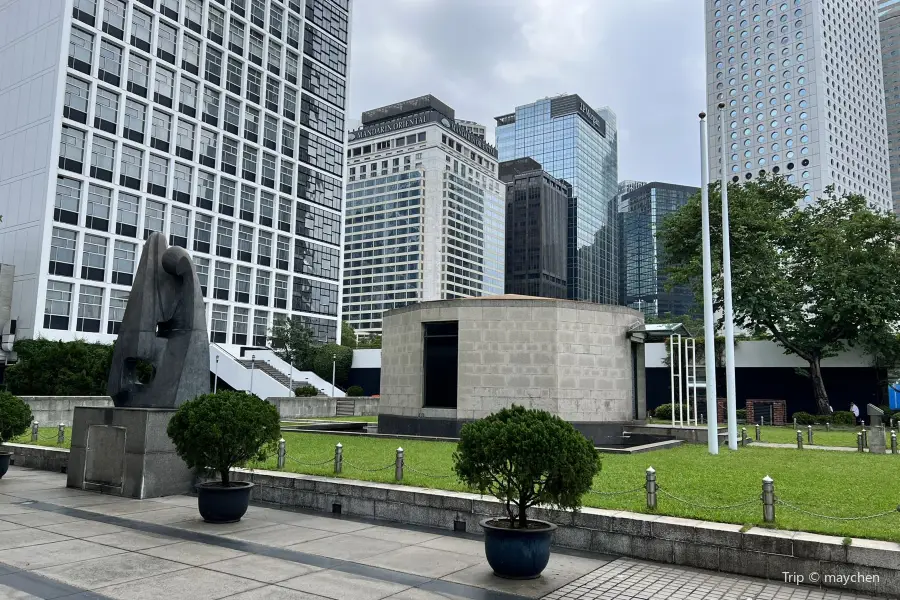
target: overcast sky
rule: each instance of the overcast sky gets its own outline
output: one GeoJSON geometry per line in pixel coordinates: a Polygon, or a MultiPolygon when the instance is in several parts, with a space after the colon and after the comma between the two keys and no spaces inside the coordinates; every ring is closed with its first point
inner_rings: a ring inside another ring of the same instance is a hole
{"type": "Polygon", "coordinates": [[[702,0],[353,0],[349,116],[358,119],[362,111],[431,93],[455,109],[457,118],[477,121],[487,126],[493,140],[494,117],[541,98],[566,93],[579,93],[593,108],[608,105],[617,113],[619,136],[619,179],[653,180],[690,185],[699,185],[699,132],[697,114],[705,108],[704,26],[702,0]]]}

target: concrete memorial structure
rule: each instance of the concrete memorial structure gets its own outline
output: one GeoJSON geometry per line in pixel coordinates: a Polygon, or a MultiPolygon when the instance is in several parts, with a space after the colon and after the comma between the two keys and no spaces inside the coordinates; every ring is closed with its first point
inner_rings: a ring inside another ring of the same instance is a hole
{"type": "Polygon", "coordinates": [[[629,337],[629,329],[643,324],[643,313],[625,307],[525,296],[505,295],[429,302],[398,308],[385,314],[383,331],[381,391],[378,432],[455,437],[465,421],[481,418],[513,403],[543,409],[566,419],[599,444],[622,445],[623,425],[646,419],[643,346],[629,337]]]}
{"type": "Polygon", "coordinates": [[[81,407],[75,408],[67,486],[138,498],[149,498],[189,491],[194,475],[178,456],[166,433],[166,427],[176,408],[192,398],[209,392],[209,345],[201,287],[192,259],[182,247],[168,247],[163,234],[153,232],[145,244],[113,354],[108,389],[115,408],[81,407]]]}

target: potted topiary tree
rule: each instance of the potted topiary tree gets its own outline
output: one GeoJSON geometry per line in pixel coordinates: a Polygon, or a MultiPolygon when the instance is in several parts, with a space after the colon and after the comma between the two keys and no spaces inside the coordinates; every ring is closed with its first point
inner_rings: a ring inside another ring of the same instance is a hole
{"type": "Polygon", "coordinates": [[[203,395],[185,403],[176,411],[167,428],[167,432],[176,447],[176,451],[189,467],[218,474],[221,480],[198,484],[198,508],[203,520],[214,523],[223,523],[239,521],[248,508],[252,482],[231,482],[229,469],[240,466],[253,459],[263,460],[276,449],[280,434],[280,418],[276,407],[254,395],[241,391],[220,391],[213,394],[203,395]]]}
{"type": "Polygon", "coordinates": [[[455,471],[462,482],[482,494],[490,494],[505,504],[506,518],[489,518],[480,522],[485,534],[485,551],[488,562],[496,575],[507,578],[526,579],[538,577],[548,563],[554,524],[527,517],[528,509],[539,504],[574,510],[581,506],[581,496],[591,488],[594,477],[600,469],[599,456],[592,443],[567,422],[545,411],[528,409],[514,405],[482,419],[465,424],[462,428],[457,449],[453,456],[455,471]]]}
{"type": "Polygon", "coordinates": [[[3,450],[3,444],[20,435],[25,433],[32,421],[32,413],[28,404],[15,395],[4,390],[0,394],[0,480],[8,470],[12,452],[3,450]]]}

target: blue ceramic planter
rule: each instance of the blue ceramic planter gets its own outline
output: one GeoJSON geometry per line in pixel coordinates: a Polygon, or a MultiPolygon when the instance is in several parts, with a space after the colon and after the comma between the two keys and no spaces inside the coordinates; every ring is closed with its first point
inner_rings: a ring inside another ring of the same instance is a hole
{"type": "Polygon", "coordinates": [[[202,518],[206,521],[212,523],[229,523],[239,521],[246,512],[249,506],[250,494],[253,484],[248,482],[232,482],[227,488],[219,482],[200,483],[197,487],[198,495],[198,508],[202,518]]]}
{"type": "Polygon", "coordinates": [[[8,452],[4,452],[0,451],[0,480],[6,473],[10,465],[10,461],[12,454],[8,452]]]}
{"type": "Polygon", "coordinates": [[[541,528],[515,529],[495,525],[494,523],[508,523],[507,519],[490,518],[479,522],[485,533],[485,550],[487,561],[497,576],[512,579],[530,579],[537,578],[548,564],[552,537],[557,526],[551,523],[535,520],[528,520],[530,525],[539,524],[541,528]]]}

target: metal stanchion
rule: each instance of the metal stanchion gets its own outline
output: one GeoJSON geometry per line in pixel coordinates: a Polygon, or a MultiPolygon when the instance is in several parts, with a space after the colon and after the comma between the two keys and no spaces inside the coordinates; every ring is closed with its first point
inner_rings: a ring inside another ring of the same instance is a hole
{"type": "Polygon", "coordinates": [[[868,431],[867,431],[864,426],[861,432],[862,434],[862,438],[863,446],[864,448],[868,448],[868,431]]]}
{"type": "Polygon", "coordinates": [[[826,431],[830,431],[830,422],[826,422],[825,425],[826,431]]]}
{"type": "Polygon", "coordinates": [[[37,421],[33,421],[32,423],[31,434],[31,441],[34,442],[38,441],[39,427],[39,425],[37,421]]]}
{"type": "Polygon", "coordinates": [[[798,429],[796,432],[797,448],[802,450],[803,448],[803,440],[802,431],[798,429]]]}
{"type": "Polygon", "coordinates": [[[741,445],[746,447],[748,440],[746,427],[742,427],[741,430],[741,445]]]}
{"type": "Polygon", "coordinates": [[[897,446],[897,435],[896,431],[892,431],[891,434],[891,450],[892,454],[897,454],[898,449],[897,446]]]}
{"type": "Polygon", "coordinates": [[[395,481],[403,481],[404,456],[404,451],[401,446],[396,450],[395,471],[395,481]]]}
{"type": "Polygon", "coordinates": [[[657,492],[656,473],[652,466],[646,470],[646,489],[647,505],[648,509],[655,509],[657,505],[657,492]]]}
{"type": "Polygon", "coordinates": [[[343,454],[343,448],[341,443],[337,443],[335,448],[334,461],[334,473],[339,475],[342,471],[343,454]]]}
{"type": "Polygon", "coordinates": [[[65,442],[65,424],[63,423],[58,424],[57,443],[59,445],[63,445],[65,442]]]}
{"type": "Polygon", "coordinates": [[[857,432],[857,448],[858,452],[863,452],[864,450],[863,437],[861,432],[857,432]]]}
{"type": "Polygon", "coordinates": [[[284,469],[285,464],[286,450],[286,444],[285,439],[281,438],[278,443],[277,468],[280,470],[284,469]]]}
{"type": "Polygon", "coordinates": [[[767,474],[762,481],[762,492],[763,514],[765,522],[775,522],[775,503],[774,482],[767,474]]]}
{"type": "Polygon", "coordinates": [[[759,442],[760,440],[761,442],[761,428],[760,424],[756,424],[755,427],[755,441],[759,442]]]}
{"type": "Polygon", "coordinates": [[[808,425],[807,434],[807,442],[811,445],[813,445],[813,429],[812,425],[808,425]]]}

